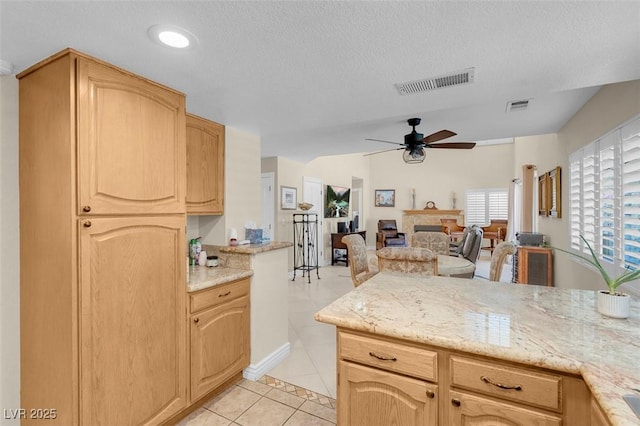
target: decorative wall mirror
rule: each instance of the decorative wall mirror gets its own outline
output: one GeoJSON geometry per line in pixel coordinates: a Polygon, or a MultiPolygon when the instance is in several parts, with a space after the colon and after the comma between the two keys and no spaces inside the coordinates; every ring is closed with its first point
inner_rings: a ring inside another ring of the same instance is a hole
{"type": "Polygon", "coordinates": [[[549,216],[556,218],[561,218],[561,167],[557,166],[554,170],[548,172],[548,176],[549,208],[549,216]]]}
{"type": "Polygon", "coordinates": [[[549,197],[548,172],[538,177],[538,208],[540,216],[549,216],[549,208],[550,202],[549,197]]]}

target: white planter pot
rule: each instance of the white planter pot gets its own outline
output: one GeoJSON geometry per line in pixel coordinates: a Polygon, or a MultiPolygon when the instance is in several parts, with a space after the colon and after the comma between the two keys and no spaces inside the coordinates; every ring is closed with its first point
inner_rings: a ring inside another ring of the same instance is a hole
{"type": "Polygon", "coordinates": [[[607,291],[603,290],[599,290],[597,293],[597,298],[596,300],[598,312],[606,316],[614,318],[628,318],[630,313],[630,302],[631,298],[628,294],[612,295],[607,291]]]}

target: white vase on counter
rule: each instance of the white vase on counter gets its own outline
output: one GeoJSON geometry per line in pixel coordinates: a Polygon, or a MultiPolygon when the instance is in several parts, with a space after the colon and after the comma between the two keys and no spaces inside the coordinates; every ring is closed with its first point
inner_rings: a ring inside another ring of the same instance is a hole
{"type": "Polygon", "coordinates": [[[625,293],[611,294],[605,290],[599,290],[596,294],[596,303],[598,312],[608,317],[624,319],[629,317],[630,311],[630,303],[631,297],[625,293]]]}

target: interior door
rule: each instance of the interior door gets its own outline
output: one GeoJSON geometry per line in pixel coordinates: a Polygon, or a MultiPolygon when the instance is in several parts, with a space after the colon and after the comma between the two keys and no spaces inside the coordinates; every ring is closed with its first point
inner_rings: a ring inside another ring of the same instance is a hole
{"type": "Polygon", "coordinates": [[[319,266],[323,266],[325,264],[324,257],[324,248],[323,215],[324,210],[323,199],[322,181],[318,178],[308,177],[304,176],[303,179],[303,188],[302,201],[313,204],[313,207],[307,212],[318,214],[318,225],[317,229],[318,241],[318,248],[319,266]]]}
{"type": "Polygon", "coordinates": [[[262,173],[261,178],[261,196],[262,218],[262,224],[266,232],[268,232],[268,236],[272,241],[276,239],[273,234],[275,229],[275,221],[274,217],[275,213],[275,195],[274,186],[275,177],[273,172],[266,173],[262,173]]]}
{"type": "Polygon", "coordinates": [[[97,218],[79,219],[78,224],[80,263],[80,377],[81,425],[156,425],[169,418],[186,406],[187,396],[185,270],[185,233],[184,216],[117,218],[97,218]]]}

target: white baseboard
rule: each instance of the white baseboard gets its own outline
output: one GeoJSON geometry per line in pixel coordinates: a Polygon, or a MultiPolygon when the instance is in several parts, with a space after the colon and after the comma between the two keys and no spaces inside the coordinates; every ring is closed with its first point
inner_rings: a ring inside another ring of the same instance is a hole
{"type": "Polygon", "coordinates": [[[290,354],[290,343],[286,341],[286,343],[255,364],[251,364],[243,370],[243,377],[248,380],[256,381],[276,366],[290,354]]]}

